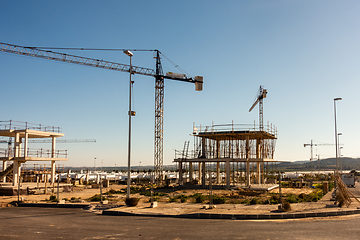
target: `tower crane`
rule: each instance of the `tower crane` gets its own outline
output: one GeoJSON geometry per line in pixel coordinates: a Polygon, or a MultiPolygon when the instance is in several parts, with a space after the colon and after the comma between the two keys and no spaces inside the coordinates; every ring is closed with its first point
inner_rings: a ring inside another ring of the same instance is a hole
{"type": "Polygon", "coordinates": [[[163,125],[164,103],[164,79],[168,79],[173,80],[194,83],[196,91],[202,91],[203,85],[203,76],[188,77],[185,75],[180,75],[171,73],[163,74],[163,73],[160,55],[162,53],[158,50],[148,50],[150,51],[154,51],[156,55],[156,70],[142,67],[132,66],[124,64],[73,55],[45,50],[45,48],[27,47],[0,42],[0,51],[5,52],[51,60],[71,63],[88,66],[123,72],[128,72],[131,74],[136,74],[155,77],[155,126],[154,161],[154,168],[155,176],[158,181],[162,181],[163,169],[163,125]]]}
{"type": "Polygon", "coordinates": [[[250,113],[255,107],[259,102],[259,130],[262,131],[263,131],[263,99],[266,98],[267,92],[267,90],[263,88],[264,87],[260,85],[258,93],[255,101],[249,110],[250,113]]]}
{"type": "MultiPolygon", "coordinates": [[[[326,143],[322,144],[317,144],[313,143],[313,140],[311,140],[310,144],[304,144],[304,147],[306,147],[310,146],[311,150],[311,156],[310,160],[312,164],[313,156],[313,147],[316,146],[333,146],[336,144],[330,144],[326,143]]],[[[319,157],[318,159],[318,168],[319,166],[319,157]]],[[[344,144],[339,144],[342,145],[344,144]]]]}

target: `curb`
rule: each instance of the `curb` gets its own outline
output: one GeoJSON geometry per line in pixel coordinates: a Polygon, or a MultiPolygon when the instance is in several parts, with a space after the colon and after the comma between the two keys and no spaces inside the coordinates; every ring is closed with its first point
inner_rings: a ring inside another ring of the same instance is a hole
{"type": "Polygon", "coordinates": [[[21,203],[21,202],[17,205],[20,207],[34,207],[51,208],[85,208],[90,206],[90,204],[70,204],[64,203],[66,204],[47,203],[21,203]]]}
{"type": "Polygon", "coordinates": [[[299,213],[272,214],[222,214],[200,213],[173,215],[169,214],[169,215],[153,213],[155,214],[146,213],[144,214],[117,211],[105,210],[101,213],[104,215],[115,216],[137,216],[152,217],[175,218],[203,219],[218,219],[241,220],[260,220],[283,219],[295,219],[306,218],[323,217],[338,216],[349,215],[360,214],[360,209],[353,210],[336,211],[326,212],[299,213]]]}

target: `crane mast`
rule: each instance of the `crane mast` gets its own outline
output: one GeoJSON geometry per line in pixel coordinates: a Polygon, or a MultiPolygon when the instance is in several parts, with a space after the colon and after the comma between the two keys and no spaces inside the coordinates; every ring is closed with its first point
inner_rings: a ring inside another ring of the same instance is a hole
{"type": "Polygon", "coordinates": [[[150,50],[156,52],[156,70],[148,68],[133,66],[132,65],[130,70],[130,65],[79,56],[45,50],[34,47],[27,47],[11,44],[4,43],[0,42],[0,51],[5,52],[51,60],[71,63],[88,66],[123,72],[130,72],[130,74],[137,74],[155,77],[155,132],[154,155],[154,165],[155,177],[159,183],[162,181],[163,169],[163,125],[164,103],[164,79],[166,79],[194,83],[196,91],[202,91],[203,83],[203,76],[197,76],[194,78],[184,76],[184,77],[165,75],[163,73],[160,56],[161,52],[158,50],[150,50]]]}
{"type": "Polygon", "coordinates": [[[263,99],[266,98],[267,90],[260,86],[258,94],[255,101],[249,110],[250,113],[259,102],[259,130],[262,131],[263,131],[263,99]]]}
{"type": "Polygon", "coordinates": [[[157,182],[161,183],[163,176],[163,125],[164,103],[164,78],[162,77],[163,73],[159,51],[156,51],[156,66],[155,89],[155,128],[154,151],[154,170],[157,182]]]}

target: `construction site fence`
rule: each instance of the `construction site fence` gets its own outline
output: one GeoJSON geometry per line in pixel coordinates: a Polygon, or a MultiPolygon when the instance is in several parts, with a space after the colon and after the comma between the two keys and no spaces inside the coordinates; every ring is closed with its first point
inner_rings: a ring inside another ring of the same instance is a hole
{"type": "MultiPolygon", "coordinates": [[[[27,156],[30,157],[49,158],[63,158],[67,158],[68,156],[67,150],[55,150],[54,153],[52,150],[46,149],[41,149],[43,148],[37,149],[33,149],[27,148],[27,156]],[[52,153],[53,153],[53,157],[52,157],[52,153]]],[[[14,156],[13,151],[6,148],[0,148],[0,157],[12,157],[14,156]]],[[[24,149],[21,149],[21,155],[18,157],[24,157],[24,149]]]]}
{"type": "MultiPolygon", "coordinates": [[[[206,126],[198,125],[200,126],[194,126],[193,133],[195,135],[199,133],[212,132],[227,132],[232,131],[230,132],[243,131],[260,131],[260,125],[254,124],[234,124],[233,123],[229,124],[216,125],[206,126]]],[[[262,130],[272,134],[276,136],[277,134],[277,128],[272,124],[268,123],[264,125],[262,130]]]]}
{"type": "Polygon", "coordinates": [[[40,124],[36,124],[27,122],[23,122],[19,121],[10,120],[8,121],[0,121],[0,130],[11,130],[9,129],[16,130],[22,130],[26,129],[33,130],[48,132],[50,132],[61,133],[62,129],[60,127],[50,126],[40,124]]]}

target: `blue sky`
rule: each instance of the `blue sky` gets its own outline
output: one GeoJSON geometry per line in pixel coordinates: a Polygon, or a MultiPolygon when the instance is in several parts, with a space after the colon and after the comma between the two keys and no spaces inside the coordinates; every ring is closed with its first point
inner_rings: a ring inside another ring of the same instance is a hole
{"type": "MultiPolygon", "coordinates": [[[[359,94],[360,18],[359,1],[160,1],[14,1],[2,0],[0,11],[0,41],[26,46],[151,49],[158,49],[192,76],[204,75],[204,92],[195,92],[193,84],[170,81],[165,82],[164,147],[164,164],[171,164],[174,157],[174,149],[181,149],[185,140],[192,140],[190,135],[193,123],[205,125],[232,123],[252,123],[258,120],[258,109],[248,113],[260,84],[268,90],[268,96],[264,101],[264,120],[275,124],[278,129],[278,139],[275,154],[275,160],[305,160],[310,158],[310,149],[302,147],[312,139],[324,143],[334,143],[333,99],[337,97],[344,98],[338,104],[338,131],[343,133],[340,141],[344,144],[343,156],[359,157],[358,137],[360,133],[358,126],[360,98],[359,94]]],[[[62,63],[5,53],[0,53],[0,76],[2,95],[1,120],[18,120],[62,127],[67,139],[95,138],[98,143],[68,144],[58,144],[58,149],[68,149],[70,154],[67,166],[93,166],[93,157],[103,160],[103,166],[123,166],[127,165],[128,97],[128,74],[78,65],[62,63]]],[[[138,116],[133,118],[133,138],[132,153],[133,165],[153,165],[154,121],[154,78],[135,75],[133,104],[138,116]]],[[[128,64],[129,58],[121,52],[105,52],[67,51],[68,53],[128,64]]],[[[156,68],[152,53],[134,52],[133,65],[151,68],[156,68]]],[[[335,147],[318,147],[314,152],[325,158],[335,156],[335,147]]],[[[171,63],[162,58],[164,71],[178,71],[171,63]]]]}

